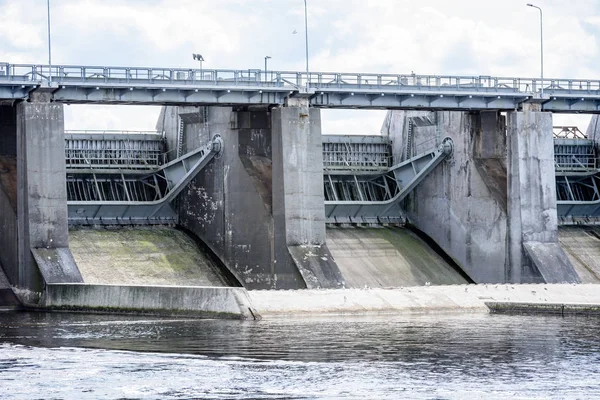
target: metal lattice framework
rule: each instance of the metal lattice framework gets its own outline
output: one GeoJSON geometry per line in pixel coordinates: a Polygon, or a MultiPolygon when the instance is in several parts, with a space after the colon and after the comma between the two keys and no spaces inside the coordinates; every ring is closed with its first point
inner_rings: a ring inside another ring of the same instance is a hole
{"type": "Polygon", "coordinates": [[[176,221],[177,216],[170,204],[201,169],[205,167],[221,149],[221,138],[217,135],[206,145],[168,163],[149,171],[124,171],[120,162],[112,166],[101,163],[102,169],[70,169],[67,175],[68,212],[69,222],[75,224],[163,223],[176,221]]]}
{"type": "Polygon", "coordinates": [[[597,145],[576,127],[566,126],[559,126],[553,128],[554,138],[557,207],[557,213],[560,222],[564,224],[597,221],[600,217],[599,170],[597,145]]]}
{"type": "Polygon", "coordinates": [[[323,135],[322,139],[323,145],[323,168],[326,173],[337,171],[341,173],[349,171],[356,171],[364,173],[371,171],[386,171],[392,165],[391,156],[391,146],[388,139],[383,136],[354,136],[332,135],[323,135]]]}
{"type": "Polygon", "coordinates": [[[65,131],[65,152],[67,169],[120,169],[133,170],[155,169],[161,166],[165,160],[165,141],[163,133],[159,132],[137,131],[65,131]]]}
{"type": "Polygon", "coordinates": [[[600,113],[600,81],[584,79],[548,79],[509,77],[397,74],[273,71],[265,72],[257,69],[243,70],[204,70],[176,68],[144,67],[74,66],[60,65],[56,66],[0,63],[0,100],[26,100],[32,92],[40,90],[51,93],[53,101],[69,103],[142,104],[244,105],[259,104],[283,104],[288,97],[305,97],[313,107],[340,108],[452,110],[516,110],[524,102],[533,101],[541,103],[544,111],[600,113]]]}
{"type": "MultiPolygon", "coordinates": [[[[348,174],[342,174],[338,172],[326,171],[324,176],[325,208],[325,214],[327,222],[336,223],[353,223],[402,222],[403,214],[400,203],[437,165],[452,153],[453,147],[451,138],[445,138],[441,145],[430,151],[423,153],[391,167],[377,175],[371,172],[361,174],[354,171],[348,174]]],[[[338,157],[346,158],[343,154],[338,157]]]]}
{"type": "Polygon", "coordinates": [[[555,169],[557,174],[580,172],[588,173],[596,170],[598,166],[595,145],[594,141],[585,139],[554,139],[554,149],[555,169]]]}
{"type": "Polygon", "coordinates": [[[553,137],[556,139],[587,139],[587,135],[580,130],[577,126],[553,126],[553,137]]]}

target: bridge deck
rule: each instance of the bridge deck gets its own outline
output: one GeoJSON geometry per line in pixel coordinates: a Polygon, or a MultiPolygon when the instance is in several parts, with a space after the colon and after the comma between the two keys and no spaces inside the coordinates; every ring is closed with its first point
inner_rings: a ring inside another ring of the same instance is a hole
{"type": "Polygon", "coordinates": [[[283,104],[288,97],[307,97],[312,106],[326,108],[456,110],[517,110],[523,102],[532,101],[541,102],[544,111],[559,112],[600,113],[600,81],[583,79],[548,79],[482,76],[453,76],[318,72],[263,71],[259,70],[205,70],[174,68],[84,66],[56,66],[0,63],[0,100],[26,100],[32,91],[43,90],[51,92],[54,101],[69,103],[136,104],[178,104],[231,105],[283,104]]]}

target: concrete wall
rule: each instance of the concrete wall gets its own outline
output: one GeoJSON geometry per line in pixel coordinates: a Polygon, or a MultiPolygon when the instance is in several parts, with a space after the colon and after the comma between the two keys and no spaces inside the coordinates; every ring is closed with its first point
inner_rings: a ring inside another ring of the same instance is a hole
{"type": "Polygon", "coordinates": [[[508,209],[509,252],[510,264],[507,278],[509,282],[519,283],[546,282],[550,283],[579,282],[578,277],[569,260],[558,243],[558,228],[556,206],[556,182],[554,164],[554,151],[552,131],[552,114],[527,109],[522,112],[509,112],[508,117],[508,209]]]}
{"type": "Polygon", "coordinates": [[[17,152],[16,143],[17,139],[16,126],[17,115],[15,106],[0,106],[0,267],[3,268],[9,282],[16,285],[18,281],[18,254],[17,247],[18,243],[17,214],[17,175],[16,158],[17,152]]]}
{"type": "MultiPolygon", "coordinates": [[[[426,151],[427,144],[433,146],[446,136],[454,140],[454,151],[451,158],[441,163],[414,191],[405,202],[408,221],[432,238],[463,270],[474,282],[505,282],[507,265],[506,250],[507,233],[506,226],[506,213],[502,206],[502,200],[489,188],[497,184],[487,184],[478,167],[487,158],[502,159],[503,154],[498,152],[505,140],[505,135],[502,129],[502,118],[499,114],[488,115],[486,123],[482,125],[480,115],[454,112],[421,113],[417,116],[423,121],[431,121],[427,124],[415,124],[413,142],[421,144],[418,152],[426,151]]],[[[395,122],[387,132],[394,142],[406,143],[406,125],[395,122]],[[404,131],[393,130],[393,126],[403,126],[404,131]]],[[[393,111],[387,119],[392,121],[407,118],[403,111],[393,111]]]]}
{"type": "Polygon", "coordinates": [[[320,109],[309,109],[308,102],[300,102],[296,104],[273,109],[273,213],[276,231],[284,233],[286,245],[306,283],[308,288],[332,288],[346,286],[341,273],[326,245],[323,182],[323,166],[320,109]]]}
{"type": "Polygon", "coordinates": [[[48,284],[40,307],[52,310],[146,314],[202,317],[211,318],[251,319],[261,318],[253,309],[246,292],[243,288],[195,287],[151,286],[63,284],[48,284]]]}
{"type": "Polygon", "coordinates": [[[586,131],[586,136],[587,134],[588,139],[592,140],[596,143],[596,147],[600,149],[600,116],[598,115],[593,115],[586,131]]]}
{"type": "MultiPolygon", "coordinates": [[[[197,146],[214,134],[221,134],[223,141],[223,150],[221,156],[213,160],[192,182],[179,197],[180,224],[194,233],[211,249],[246,288],[271,288],[275,289],[302,288],[305,284],[286,248],[284,233],[276,235],[272,214],[271,185],[271,142],[270,113],[266,110],[235,112],[229,107],[210,107],[207,137],[198,136],[197,146]]],[[[166,130],[168,143],[173,143],[172,138],[176,131],[166,130]]],[[[178,111],[186,114],[188,108],[182,108],[178,111]]],[[[167,108],[168,115],[172,108],[167,108]]]]}
{"type": "Polygon", "coordinates": [[[64,151],[64,127],[63,104],[51,103],[45,95],[33,95],[31,102],[25,102],[17,104],[17,162],[18,184],[17,196],[18,204],[18,246],[19,266],[17,286],[34,291],[40,291],[42,286],[42,277],[47,282],[81,282],[81,277],[68,249],[68,232],[64,151]],[[38,267],[35,257],[43,252],[45,258],[37,260],[44,263],[38,267]]]}
{"type": "Polygon", "coordinates": [[[0,105],[0,155],[16,155],[17,148],[16,125],[16,107],[9,105],[0,105]]]}
{"type": "Polygon", "coordinates": [[[419,153],[418,146],[435,145],[446,135],[454,139],[454,151],[452,157],[438,166],[435,171],[420,184],[405,202],[408,220],[436,241],[445,252],[452,257],[476,283],[510,282],[515,283],[546,283],[578,282],[579,278],[558,242],[556,208],[556,196],[551,114],[538,112],[528,105],[524,112],[510,112],[507,126],[499,112],[463,113],[459,112],[415,113],[391,112],[383,127],[396,143],[395,154],[398,158],[406,157],[409,142],[414,147],[412,154],[419,153]],[[408,133],[409,119],[413,129],[412,138],[408,133]]]}
{"type": "Polygon", "coordinates": [[[343,280],[325,244],[325,231],[323,197],[322,149],[319,110],[308,110],[307,104],[303,107],[286,107],[270,110],[266,106],[235,111],[227,107],[211,107],[208,111],[208,121],[204,122],[202,110],[193,107],[167,108],[162,111],[156,128],[165,130],[169,146],[175,146],[179,119],[185,123],[186,148],[190,150],[204,143],[217,133],[223,138],[223,151],[193,181],[179,197],[179,223],[202,239],[247,289],[285,289],[311,287],[343,287],[343,280]]]}

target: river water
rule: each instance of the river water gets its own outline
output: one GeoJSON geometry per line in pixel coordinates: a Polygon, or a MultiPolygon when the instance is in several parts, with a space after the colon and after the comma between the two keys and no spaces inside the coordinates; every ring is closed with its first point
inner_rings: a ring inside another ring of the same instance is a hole
{"type": "Polygon", "coordinates": [[[211,399],[500,399],[581,399],[600,398],[600,318],[546,316],[513,316],[486,314],[434,314],[391,316],[342,316],[322,318],[290,318],[260,321],[184,320],[81,314],[0,312],[0,399],[86,399],[109,398],[174,399],[200,398],[211,399]]]}

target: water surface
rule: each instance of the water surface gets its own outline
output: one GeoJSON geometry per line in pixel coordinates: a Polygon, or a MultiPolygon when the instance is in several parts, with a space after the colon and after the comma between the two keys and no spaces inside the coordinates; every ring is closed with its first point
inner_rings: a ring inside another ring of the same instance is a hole
{"type": "Polygon", "coordinates": [[[586,399],[600,397],[600,318],[542,316],[514,316],[479,314],[440,314],[357,317],[297,318],[259,321],[185,320],[80,314],[22,313],[0,312],[0,399],[58,398],[133,398],[284,399],[392,399],[405,398],[428,399],[462,399],[499,398],[537,399],[558,398],[586,399]]]}

